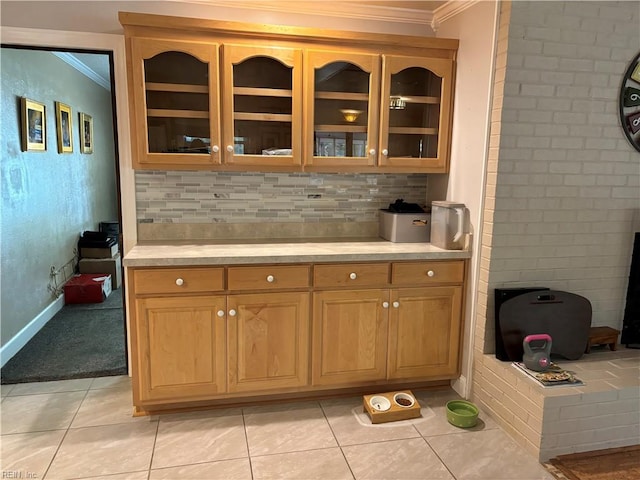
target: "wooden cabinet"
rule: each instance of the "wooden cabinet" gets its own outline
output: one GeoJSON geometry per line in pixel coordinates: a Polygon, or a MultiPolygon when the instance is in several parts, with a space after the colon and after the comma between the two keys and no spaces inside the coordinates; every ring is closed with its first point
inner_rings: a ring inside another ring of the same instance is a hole
{"type": "Polygon", "coordinates": [[[308,384],[309,292],[292,292],[290,293],[269,293],[230,295],[227,302],[228,312],[228,392],[247,392],[267,390],[283,390],[294,387],[302,387],[308,384]]]}
{"type": "Polygon", "coordinates": [[[127,272],[130,299],[131,342],[134,403],[140,409],[242,397],[319,391],[340,388],[452,379],[459,373],[464,267],[464,260],[441,261],[371,262],[350,263],[146,268],[129,268],[127,272]]]}
{"type": "Polygon", "coordinates": [[[361,290],[322,291],[314,293],[313,319],[312,380],[313,385],[358,384],[369,381],[402,379],[455,378],[459,369],[459,346],[461,333],[463,261],[449,262],[427,262],[320,265],[315,267],[314,284],[315,288],[344,286],[348,284],[353,288],[365,288],[361,290]],[[370,289],[365,286],[382,286],[388,283],[388,271],[391,271],[391,285],[435,285],[428,287],[408,288],[370,289]]]}
{"type": "Polygon", "coordinates": [[[457,40],[345,32],[326,32],[322,30],[155,16],[120,12],[127,41],[135,168],[355,172],[425,172],[442,173],[448,171],[452,105],[457,40]]]}
{"type": "Polygon", "coordinates": [[[268,166],[275,167],[300,166],[302,162],[301,140],[302,128],[302,50],[294,48],[246,46],[225,44],[222,49],[224,80],[224,126],[225,162],[229,165],[247,165],[259,168],[268,166]]]}
{"type": "Polygon", "coordinates": [[[209,168],[220,163],[220,134],[218,52],[217,45],[183,41],[140,38],[132,38],[131,43],[130,74],[131,122],[134,151],[134,168],[152,168],[177,169],[197,166],[209,168]]]}
{"type": "Polygon", "coordinates": [[[449,59],[383,55],[380,142],[380,167],[408,167],[414,170],[441,173],[448,171],[453,87],[453,61],[449,59]]]}
{"type": "Polygon", "coordinates": [[[310,50],[305,52],[305,118],[307,127],[304,132],[305,140],[305,166],[340,168],[358,166],[375,166],[378,131],[378,123],[380,76],[380,55],[310,50]]]}
{"type": "Polygon", "coordinates": [[[411,288],[392,290],[389,324],[389,349],[387,378],[392,379],[433,378],[453,378],[459,372],[459,349],[461,328],[462,286],[411,288]]]}

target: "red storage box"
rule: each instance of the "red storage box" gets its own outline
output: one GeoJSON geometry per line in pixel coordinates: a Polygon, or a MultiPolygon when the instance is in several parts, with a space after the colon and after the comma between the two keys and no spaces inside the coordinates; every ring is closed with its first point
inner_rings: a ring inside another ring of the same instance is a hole
{"type": "Polygon", "coordinates": [[[100,274],[82,274],[76,275],[69,280],[64,286],[65,304],[100,303],[109,296],[112,290],[111,283],[111,276],[107,274],[100,274]]]}

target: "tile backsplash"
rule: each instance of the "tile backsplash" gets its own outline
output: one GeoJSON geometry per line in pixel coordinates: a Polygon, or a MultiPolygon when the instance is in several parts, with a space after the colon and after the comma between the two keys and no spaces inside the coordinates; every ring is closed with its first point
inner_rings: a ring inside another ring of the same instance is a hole
{"type": "Polygon", "coordinates": [[[427,174],[338,174],[282,173],[200,172],[184,171],[138,171],[135,175],[137,220],[139,224],[155,223],[168,224],[240,224],[272,222],[281,223],[378,222],[378,209],[385,208],[399,197],[410,203],[426,204],[427,174]]]}

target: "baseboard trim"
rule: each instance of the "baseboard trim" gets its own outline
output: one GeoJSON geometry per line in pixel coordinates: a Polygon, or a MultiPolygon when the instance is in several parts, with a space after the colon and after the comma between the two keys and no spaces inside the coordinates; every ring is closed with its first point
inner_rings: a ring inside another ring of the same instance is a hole
{"type": "Polygon", "coordinates": [[[27,342],[37,334],[51,318],[63,308],[64,304],[64,295],[61,295],[48,306],[3,346],[0,349],[0,366],[4,366],[17,352],[25,346],[27,342]]]}
{"type": "Polygon", "coordinates": [[[469,398],[470,392],[467,391],[467,381],[466,376],[462,375],[456,379],[452,380],[451,385],[452,389],[457,393],[463,398],[469,398]]]}

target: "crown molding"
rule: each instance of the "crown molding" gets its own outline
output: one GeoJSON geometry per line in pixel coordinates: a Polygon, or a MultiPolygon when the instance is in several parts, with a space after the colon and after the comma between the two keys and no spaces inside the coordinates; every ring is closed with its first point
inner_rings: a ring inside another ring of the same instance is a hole
{"type": "Polygon", "coordinates": [[[317,1],[301,1],[293,2],[284,0],[266,2],[258,0],[173,0],[178,2],[239,9],[261,10],[279,13],[286,13],[331,17],[352,18],[362,20],[417,24],[429,26],[434,18],[431,11],[393,7],[365,5],[358,2],[342,3],[332,3],[330,8],[323,8],[323,2],[317,1]]]}
{"type": "Polygon", "coordinates": [[[65,52],[50,52],[86,76],[102,87],[109,91],[111,90],[110,80],[106,79],[90,68],[71,53],[65,52]]]}
{"type": "Polygon", "coordinates": [[[480,0],[449,0],[448,2],[434,10],[433,14],[433,18],[430,25],[433,30],[436,31],[442,23],[469,8],[480,0]]]}

